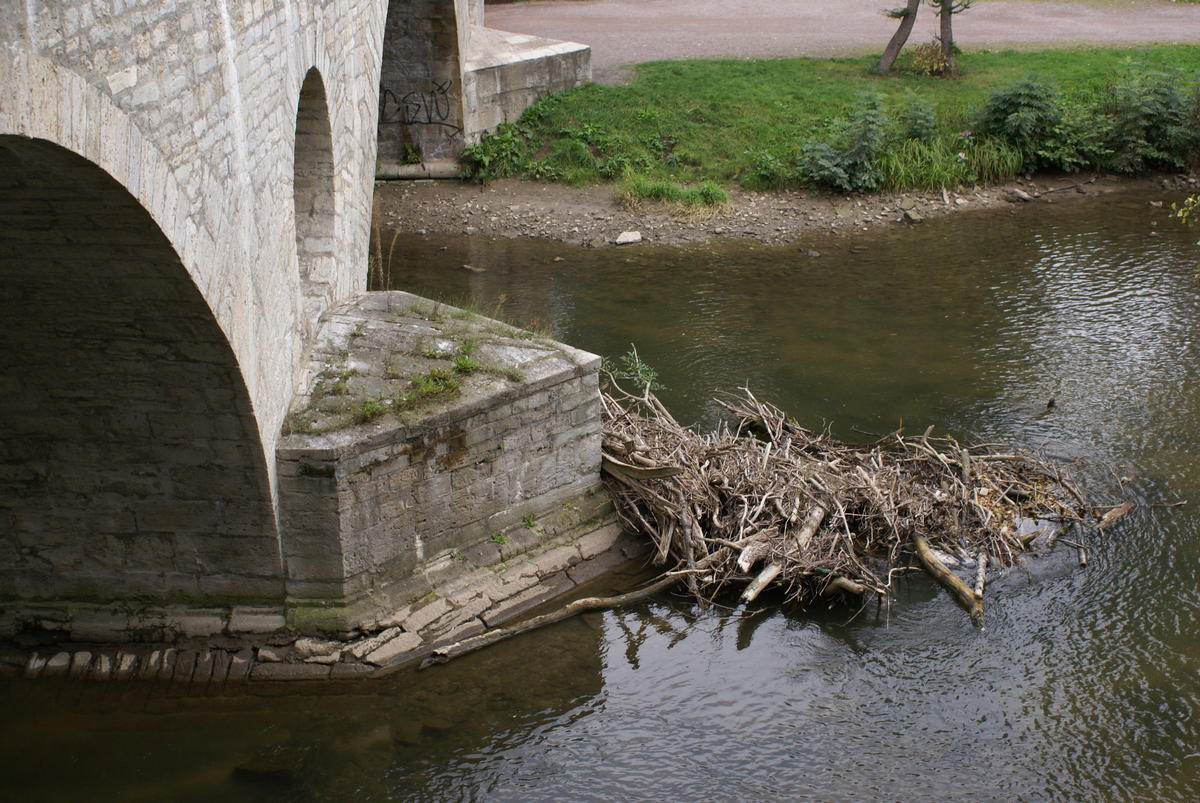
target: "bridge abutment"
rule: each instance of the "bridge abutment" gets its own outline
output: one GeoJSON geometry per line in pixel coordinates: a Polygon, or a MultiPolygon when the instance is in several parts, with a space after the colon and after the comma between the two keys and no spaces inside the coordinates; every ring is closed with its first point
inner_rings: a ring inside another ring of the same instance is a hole
{"type": "Polygon", "coordinates": [[[542,569],[528,574],[522,564],[534,552],[565,548],[564,567],[593,559],[597,535],[586,549],[571,546],[583,531],[608,533],[600,487],[595,357],[549,342],[525,342],[516,333],[479,335],[488,369],[450,373],[462,381],[441,410],[402,400],[400,386],[447,356],[420,356],[426,337],[441,343],[465,335],[413,333],[415,300],[399,295],[365,295],[377,137],[383,130],[407,135],[388,141],[394,155],[413,143],[422,159],[450,158],[499,122],[516,119],[528,101],[587,79],[587,48],[535,41],[483,29],[481,0],[173,0],[123,4],[104,13],[83,0],[33,0],[0,8],[0,633],[33,626],[94,638],[252,632],[286,626],[334,632],[367,628],[471,572],[516,573],[485,603],[465,592],[444,603],[464,623],[495,619],[505,592],[530,600],[561,585],[542,569]],[[342,403],[358,403],[358,420],[308,431],[285,417],[298,385],[306,405],[322,386],[342,380],[342,403]],[[341,329],[351,318],[391,344],[376,366],[312,370],[309,351],[332,366],[329,342],[369,366],[363,339],[341,329]],[[398,97],[407,115],[397,127],[379,119],[389,92],[398,97]],[[365,414],[368,402],[395,406],[380,416],[365,414]]]}
{"type": "Polygon", "coordinates": [[[465,146],[476,142],[503,122],[515,122],[529,105],[550,93],[578,86],[591,80],[590,48],[583,45],[487,28],[482,0],[389,0],[380,81],[378,176],[457,175],[457,160],[465,146]]]}

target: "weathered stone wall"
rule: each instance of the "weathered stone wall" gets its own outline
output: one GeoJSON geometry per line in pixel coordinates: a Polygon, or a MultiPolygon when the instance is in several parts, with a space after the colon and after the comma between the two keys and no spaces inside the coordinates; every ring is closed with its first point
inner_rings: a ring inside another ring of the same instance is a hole
{"type": "Polygon", "coordinates": [[[93,164],[45,141],[0,136],[0,433],[0,599],[66,599],[99,601],[159,596],[255,604],[280,598],[282,590],[270,491],[250,400],[229,345],[176,254],[134,198],[93,164]]]}
{"type": "Polygon", "coordinates": [[[515,122],[529,105],[544,96],[591,80],[590,47],[486,28],[483,0],[389,0],[381,75],[379,126],[379,172],[384,175],[404,174],[404,165],[422,161],[425,171],[433,165],[447,165],[443,173],[450,173],[463,148],[504,122],[515,122]]]}
{"type": "Polygon", "coordinates": [[[395,165],[418,161],[430,162],[456,159],[463,147],[462,84],[459,13],[462,0],[389,0],[384,36],[380,83],[378,158],[381,165],[395,165]]]}
{"type": "Polygon", "coordinates": [[[6,181],[0,220],[0,353],[4,351],[0,488],[0,597],[27,600],[137,600],[194,606],[283,605],[272,455],[317,314],[334,302],[365,289],[375,143],[379,62],[384,10],[376,0],[237,0],[94,3],[87,0],[30,0],[0,5],[0,181],[6,181]]]}
{"type": "Polygon", "coordinates": [[[394,95],[411,127],[436,129],[438,137],[417,141],[423,158],[455,155],[478,112],[464,112],[463,61],[483,37],[481,0],[378,0],[28,0],[0,5],[0,418],[0,633],[28,621],[94,635],[142,627],[198,633],[278,627],[290,603],[300,615],[327,605],[342,626],[395,601],[408,602],[412,578],[428,579],[465,550],[502,552],[492,534],[529,546],[578,524],[587,487],[598,484],[599,440],[594,359],[558,345],[507,350],[526,366],[521,382],[490,373],[480,395],[419,426],[362,433],[329,452],[276,458],[286,415],[323,312],[365,291],[379,112],[394,95]],[[385,17],[396,44],[382,85],[393,93],[380,102],[385,17]],[[521,534],[525,516],[539,526],[521,534]]]}
{"type": "Polygon", "coordinates": [[[482,28],[472,30],[471,45],[464,68],[464,140],[476,143],[485,132],[493,132],[500,123],[517,121],[526,108],[546,95],[584,84],[591,80],[591,51],[587,46],[482,28]]]}
{"type": "Polygon", "coordinates": [[[460,561],[488,565],[577,528],[608,504],[600,489],[598,358],[553,342],[535,342],[492,320],[460,317],[459,312],[403,293],[377,293],[333,311],[320,334],[309,385],[293,407],[293,433],[282,441],[278,451],[287,583],[298,626],[337,629],[358,626],[434,591],[432,576],[460,561]],[[462,342],[477,344],[471,358],[482,367],[466,376],[452,398],[404,412],[391,410],[372,422],[355,426],[352,415],[369,399],[395,404],[416,376],[433,369],[453,372],[451,360],[462,342]],[[340,382],[337,397],[322,390],[340,382]],[[341,532],[340,542],[327,538],[329,531],[341,532]]]}

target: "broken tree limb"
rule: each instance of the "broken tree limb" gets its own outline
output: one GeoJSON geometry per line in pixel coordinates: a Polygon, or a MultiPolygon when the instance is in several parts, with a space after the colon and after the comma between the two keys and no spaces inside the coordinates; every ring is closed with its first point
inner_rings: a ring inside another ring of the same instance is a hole
{"type": "Polygon", "coordinates": [[[432,651],[421,663],[419,668],[424,669],[432,665],[441,664],[520,634],[532,631],[564,620],[585,612],[615,608],[645,599],[674,585],[683,577],[683,573],[668,573],[644,588],[624,594],[610,597],[589,597],[578,599],[559,609],[524,621],[512,626],[497,628],[432,651]]]}
{"type": "Polygon", "coordinates": [[[833,575],[821,594],[828,596],[840,591],[842,592],[861,597],[865,595],[868,590],[861,585],[838,575],[833,575]]]}
{"type": "Polygon", "coordinates": [[[743,602],[751,602],[755,600],[763,590],[781,574],[784,566],[780,563],[771,563],[761,571],[754,581],[745,588],[741,596],[743,602]]]}
{"type": "Polygon", "coordinates": [[[1110,526],[1117,520],[1129,512],[1134,508],[1134,504],[1127,501],[1109,510],[1102,518],[1096,528],[1098,530],[1102,530],[1110,526]]]}
{"type": "MultiPolygon", "coordinates": [[[[828,512],[828,506],[817,504],[811,508],[795,538],[795,548],[800,554],[804,553],[828,512]]],[[[784,567],[782,562],[777,561],[768,565],[744,591],[741,598],[745,602],[753,602],[769,584],[775,580],[782,572],[784,567]]]]}
{"type": "Polygon", "coordinates": [[[981,626],[983,613],[982,602],[965,583],[942,564],[933,554],[925,538],[914,532],[912,539],[918,559],[924,568],[933,578],[956,598],[967,610],[973,623],[981,626]]]}
{"type": "Polygon", "coordinates": [[[743,548],[737,562],[738,569],[747,574],[755,564],[769,553],[771,547],[764,541],[758,540],[754,540],[743,548]]]}
{"type": "Polygon", "coordinates": [[[602,454],[602,460],[603,468],[611,474],[618,474],[630,479],[664,478],[674,476],[683,472],[684,468],[673,466],[655,466],[651,467],[635,466],[617,460],[610,456],[602,454]]]}

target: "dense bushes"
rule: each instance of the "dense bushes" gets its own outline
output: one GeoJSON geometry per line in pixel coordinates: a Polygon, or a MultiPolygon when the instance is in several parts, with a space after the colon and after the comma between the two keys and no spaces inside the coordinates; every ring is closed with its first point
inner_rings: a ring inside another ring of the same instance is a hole
{"type": "Polygon", "coordinates": [[[1003,179],[1026,171],[1087,169],[1128,173],[1150,170],[1183,170],[1200,161],[1200,86],[1194,77],[1190,82],[1178,71],[1130,72],[1110,81],[1103,91],[1093,96],[1065,96],[1056,85],[1036,77],[1028,77],[990,95],[971,118],[972,127],[956,134],[939,131],[927,108],[908,108],[889,121],[879,98],[865,99],[852,109],[846,120],[833,126],[833,136],[801,147],[794,178],[805,184],[827,186],[838,190],[932,188],[1003,179]]]}
{"type": "Polygon", "coordinates": [[[1064,98],[1057,87],[1041,79],[1029,78],[991,95],[979,115],[978,132],[1004,140],[1020,151],[1025,170],[1044,168],[1071,170],[1083,167],[1129,173],[1152,169],[1183,169],[1195,163],[1200,149],[1200,86],[1177,71],[1129,71],[1110,80],[1102,92],[1090,98],[1064,98]]]}

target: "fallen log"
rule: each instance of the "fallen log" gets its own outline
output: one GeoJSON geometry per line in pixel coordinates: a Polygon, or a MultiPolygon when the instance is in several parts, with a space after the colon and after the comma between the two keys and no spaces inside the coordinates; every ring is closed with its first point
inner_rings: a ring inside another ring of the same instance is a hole
{"type": "Polygon", "coordinates": [[[983,608],[982,602],[965,583],[946,567],[932,552],[925,538],[919,534],[914,533],[912,539],[916,554],[923,568],[967,610],[973,623],[982,627],[983,608]]]}
{"type": "Polygon", "coordinates": [[[419,665],[419,669],[425,669],[431,666],[445,663],[453,659],[515,636],[560,622],[585,612],[615,608],[645,599],[669,588],[682,579],[685,573],[668,573],[650,585],[638,590],[611,597],[592,597],[580,598],[559,609],[521,622],[515,625],[497,628],[432,651],[419,665]]]}

